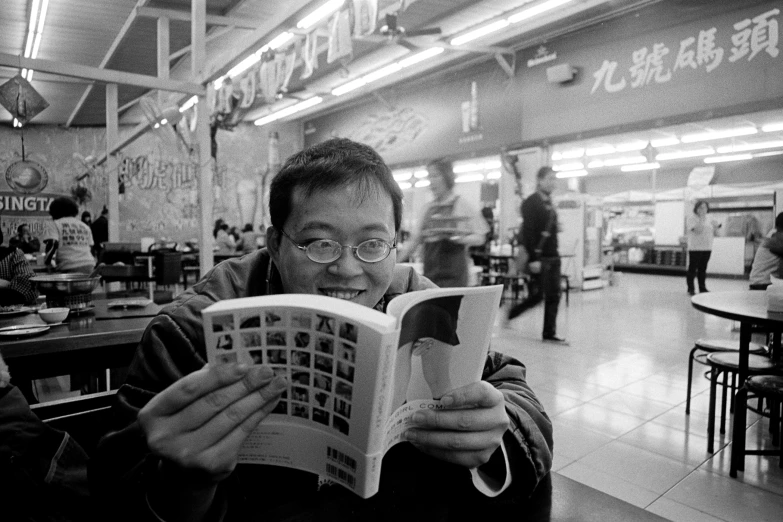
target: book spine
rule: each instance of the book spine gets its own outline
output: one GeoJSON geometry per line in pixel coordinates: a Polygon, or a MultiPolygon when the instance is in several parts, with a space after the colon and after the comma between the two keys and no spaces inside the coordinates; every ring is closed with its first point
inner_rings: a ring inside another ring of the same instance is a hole
{"type": "MultiPolygon", "coordinates": [[[[394,363],[396,354],[399,331],[395,331],[382,336],[382,347],[378,361],[378,366],[376,375],[371,427],[368,447],[372,449],[383,448],[386,423],[389,413],[394,375],[394,363]]],[[[376,471],[380,472],[379,464],[376,471]]]]}

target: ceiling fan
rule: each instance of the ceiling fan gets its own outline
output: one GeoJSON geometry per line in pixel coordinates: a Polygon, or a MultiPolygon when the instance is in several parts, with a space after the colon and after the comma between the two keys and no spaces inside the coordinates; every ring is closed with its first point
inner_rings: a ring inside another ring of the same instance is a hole
{"type": "Polygon", "coordinates": [[[398,24],[398,17],[397,13],[387,13],[385,16],[385,25],[381,26],[378,32],[392,42],[397,42],[403,38],[409,38],[418,36],[433,35],[438,35],[442,33],[441,27],[436,27],[408,30],[398,24]]]}

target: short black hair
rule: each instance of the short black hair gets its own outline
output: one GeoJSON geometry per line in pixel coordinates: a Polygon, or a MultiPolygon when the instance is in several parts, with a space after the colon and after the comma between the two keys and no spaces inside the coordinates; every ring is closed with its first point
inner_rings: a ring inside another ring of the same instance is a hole
{"type": "Polygon", "coordinates": [[[403,195],[389,168],[378,153],[369,146],[344,138],[333,138],[308,148],[289,157],[285,162],[271,184],[269,209],[272,226],[281,231],[292,211],[294,191],[300,187],[307,198],[320,191],[342,187],[357,186],[359,196],[363,198],[385,193],[391,197],[394,212],[395,232],[399,231],[402,219],[402,207],[403,195]]]}
{"type": "Polygon", "coordinates": [[[455,182],[455,178],[453,170],[453,163],[447,159],[441,158],[429,162],[426,166],[427,170],[434,169],[441,177],[449,190],[453,189],[455,182]]]}
{"type": "Polygon", "coordinates": [[[242,231],[245,232],[250,232],[254,229],[253,228],[252,224],[248,223],[246,224],[245,224],[242,231]]]}
{"type": "Polygon", "coordinates": [[[694,205],[693,211],[695,215],[696,214],[701,205],[705,206],[707,211],[709,211],[709,206],[708,202],[703,200],[698,200],[694,205]]]}
{"type": "Polygon", "coordinates": [[[543,166],[538,170],[537,175],[537,180],[540,180],[539,181],[543,179],[548,175],[555,172],[553,168],[550,166],[543,166]]]}
{"type": "Polygon", "coordinates": [[[28,224],[24,223],[17,226],[17,234],[21,234],[24,227],[28,227],[28,224]]]}
{"type": "Polygon", "coordinates": [[[56,220],[65,217],[75,217],[78,215],[79,209],[77,202],[72,198],[65,196],[61,196],[54,199],[49,206],[49,213],[52,218],[56,220]]]}
{"type": "Polygon", "coordinates": [[[781,212],[776,216],[775,223],[775,228],[779,230],[783,230],[783,212],[781,212]]]}

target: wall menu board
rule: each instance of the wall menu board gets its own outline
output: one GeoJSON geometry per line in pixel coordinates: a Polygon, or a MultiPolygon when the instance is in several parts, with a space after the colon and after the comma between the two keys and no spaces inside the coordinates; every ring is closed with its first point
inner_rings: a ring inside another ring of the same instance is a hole
{"type": "Polygon", "coordinates": [[[672,201],[658,202],[655,204],[654,221],[654,245],[679,245],[680,239],[684,234],[684,227],[685,217],[684,212],[685,206],[684,201],[672,201]]]}

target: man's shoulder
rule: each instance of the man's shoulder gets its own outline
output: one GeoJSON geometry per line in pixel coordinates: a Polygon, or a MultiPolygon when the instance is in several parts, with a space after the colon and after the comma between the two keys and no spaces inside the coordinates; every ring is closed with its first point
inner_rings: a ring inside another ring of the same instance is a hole
{"type": "Polygon", "coordinates": [[[424,276],[420,275],[410,266],[397,264],[394,268],[394,272],[391,284],[385,295],[387,301],[392,298],[404,293],[433,288],[437,288],[437,285],[424,276]]]}

